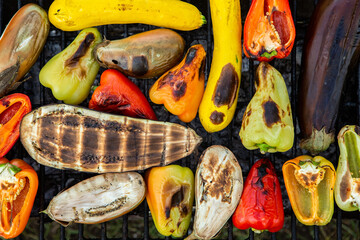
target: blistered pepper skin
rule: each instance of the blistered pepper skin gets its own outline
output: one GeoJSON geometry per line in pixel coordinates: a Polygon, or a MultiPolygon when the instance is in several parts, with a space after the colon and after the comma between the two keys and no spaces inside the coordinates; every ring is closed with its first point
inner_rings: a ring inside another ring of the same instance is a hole
{"type": "Polygon", "coordinates": [[[151,88],[149,94],[151,101],[157,104],[164,104],[167,110],[173,114],[178,116],[181,121],[186,122],[190,122],[195,118],[204,92],[205,80],[205,62],[206,52],[201,44],[198,44],[191,47],[188,51],[184,59],[177,65],[160,77],[151,88]]]}
{"type": "Polygon", "coordinates": [[[348,125],[343,127],[340,131],[338,135],[338,141],[340,153],[336,175],[337,175],[334,192],[335,192],[335,200],[339,208],[345,211],[353,211],[360,210],[360,135],[360,127],[352,125],[348,125]]]}
{"type": "Polygon", "coordinates": [[[285,186],[288,194],[291,205],[295,215],[300,222],[306,225],[325,225],[330,222],[334,211],[334,189],[336,174],[333,164],[326,159],[320,156],[313,157],[304,155],[285,162],[282,168],[285,186]]]}
{"type": "Polygon", "coordinates": [[[56,99],[64,101],[64,103],[75,105],[80,103],[86,99],[100,67],[98,63],[95,59],[92,53],[93,50],[96,45],[101,42],[101,33],[95,28],[89,28],[81,31],[71,44],[62,51],[49,60],[39,73],[39,79],[41,84],[46,87],[51,88],[53,94],[56,99]]]}
{"type": "Polygon", "coordinates": [[[291,106],[286,86],[284,80],[279,72],[268,63],[262,62],[257,69],[255,81],[256,92],[247,107],[243,117],[241,129],[239,134],[243,145],[250,150],[258,149],[259,148],[262,153],[269,152],[283,152],[287,151],[293,146],[294,136],[294,128],[293,124],[291,106]]]}
{"type": "Polygon", "coordinates": [[[252,167],[246,179],[243,193],[238,206],[232,218],[234,226],[243,230],[250,228],[260,231],[267,230],[271,232],[276,232],[283,228],[284,222],[284,212],[280,184],[275,172],[273,164],[267,159],[260,159],[252,167]]]}
{"type": "Polygon", "coordinates": [[[194,176],[192,172],[189,168],[176,165],[168,165],[170,166],[156,167],[148,170],[145,175],[145,181],[147,186],[146,195],[146,199],[156,227],[160,234],[166,236],[170,236],[178,238],[183,237],[186,233],[191,221],[192,207],[194,199],[194,176]]]}

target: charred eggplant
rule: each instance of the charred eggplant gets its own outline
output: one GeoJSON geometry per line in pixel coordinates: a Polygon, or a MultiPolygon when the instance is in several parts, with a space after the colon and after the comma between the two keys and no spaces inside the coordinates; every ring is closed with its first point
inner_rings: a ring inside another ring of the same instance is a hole
{"type": "Polygon", "coordinates": [[[334,140],[335,136],[335,125],[337,117],[341,93],[346,78],[351,69],[359,59],[360,51],[360,0],[351,0],[347,1],[337,0],[322,0],[318,4],[312,17],[305,44],[303,55],[302,70],[300,79],[299,112],[299,122],[301,131],[302,139],[300,143],[300,147],[309,151],[314,154],[326,150],[334,140]]]}

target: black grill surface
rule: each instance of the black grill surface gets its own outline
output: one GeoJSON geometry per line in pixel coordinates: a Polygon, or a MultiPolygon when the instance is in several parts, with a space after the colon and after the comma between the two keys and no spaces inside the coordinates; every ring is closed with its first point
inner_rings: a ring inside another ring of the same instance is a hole
{"type": "MultiPolygon", "coordinates": [[[[88,226],[77,224],[67,228],[60,227],[44,214],[40,212],[46,208],[52,198],[63,189],[71,186],[93,175],[69,170],[64,171],[47,167],[41,166],[30,157],[18,141],[6,157],[9,159],[22,158],[33,166],[39,175],[39,188],[27,229],[18,239],[154,239],[163,238],[153,230],[154,227],[146,200],[133,211],[118,219],[94,226],[95,230],[88,226]]],[[[265,154],[274,163],[281,185],[286,219],[284,227],[280,232],[271,234],[266,232],[259,235],[250,230],[241,231],[232,226],[231,220],[227,223],[216,239],[319,239],[325,236],[329,239],[342,239],[345,232],[355,232],[348,239],[359,238],[359,212],[348,213],[340,211],[336,205],[333,218],[330,224],[324,227],[304,226],[297,221],[292,211],[285,188],[281,170],[284,162],[295,157],[307,153],[298,147],[299,140],[297,136],[294,143],[294,147],[286,153],[265,154]],[[349,220],[352,225],[346,225],[342,223],[349,220]]],[[[242,168],[244,179],[255,161],[265,156],[258,151],[248,151],[242,145],[238,134],[241,126],[242,117],[246,107],[254,93],[254,75],[259,62],[250,60],[243,55],[242,64],[241,84],[237,107],[234,118],[230,125],[222,131],[210,134],[206,132],[202,126],[198,117],[187,125],[195,130],[204,140],[196,152],[184,159],[177,161],[176,164],[190,167],[195,173],[197,162],[202,151],[208,147],[217,144],[226,146],[235,154],[242,168]]],[[[296,129],[296,135],[300,134],[296,117],[298,82],[304,37],[313,10],[317,1],[309,0],[290,0],[290,5],[292,10],[297,32],[296,41],[291,55],[285,59],[274,60],[270,63],[283,75],[288,88],[296,129]]],[[[20,86],[15,92],[21,92],[27,94],[30,98],[34,109],[40,106],[52,103],[60,103],[52,95],[50,90],[45,88],[39,83],[38,74],[43,65],[55,55],[72,42],[78,32],[64,32],[51,25],[50,33],[45,46],[38,60],[29,73],[32,78],[20,86]]],[[[344,88],[337,126],[337,132],[345,124],[359,124],[360,106],[359,82],[360,78],[360,67],[347,81],[344,88]]],[[[198,7],[209,22],[199,29],[189,32],[176,31],[186,40],[186,49],[195,44],[202,43],[207,53],[206,64],[206,80],[209,73],[212,56],[213,41],[211,19],[209,8],[209,2],[205,0],[190,0],[189,2],[198,7]]],[[[99,31],[109,40],[120,39],[141,32],[157,28],[152,26],[137,24],[128,25],[111,25],[98,27],[99,31]]],[[[2,32],[11,18],[20,7],[30,2],[36,3],[48,10],[52,0],[20,0],[14,1],[0,0],[0,27],[2,32]]],[[[165,111],[162,105],[152,105],[160,121],[174,122],[184,125],[178,118],[165,111]]],[[[335,143],[328,150],[322,154],[337,167],[338,149],[335,143]]],[[[144,94],[148,97],[148,91],[156,79],[146,80],[131,79],[142,89],[144,94]]],[[[244,22],[252,0],[241,0],[242,18],[244,22]]],[[[98,85],[101,72],[105,70],[101,68],[94,85],[98,85]]],[[[87,106],[92,93],[81,105],[87,106]]],[[[190,224],[189,233],[193,230],[190,224]]]]}

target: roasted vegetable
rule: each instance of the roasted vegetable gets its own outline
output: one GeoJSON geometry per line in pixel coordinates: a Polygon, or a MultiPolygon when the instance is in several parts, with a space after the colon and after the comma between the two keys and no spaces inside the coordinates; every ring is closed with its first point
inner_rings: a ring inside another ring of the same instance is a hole
{"type": "Polygon", "coordinates": [[[347,1],[337,0],[321,0],[317,5],[312,17],[307,34],[307,40],[304,46],[299,91],[299,123],[302,139],[300,143],[300,147],[309,151],[313,154],[326,150],[334,140],[335,136],[335,127],[339,106],[340,98],[344,82],[347,76],[358,60],[360,55],[360,0],[351,0],[347,1]]]}
{"type": "Polygon", "coordinates": [[[185,239],[211,239],[216,235],[231,216],[235,210],[239,202],[243,188],[243,180],[241,168],[236,158],[230,150],[225,147],[217,145],[213,145],[205,150],[202,154],[200,158],[195,177],[195,191],[196,207],[195,216],[192,234],[185,239]]]}
{"type": "Polygon", "coordinates": [[[90,27],[109,24],[119,24],[140,23],[181,30],[186,31],[197,29],[207,22],[205,18],[195,6],[183,1],[175,0],[123,0],[119,1],[107,0],[100,1],[94,0],[55,0],[51,5],[49,9],[49,20],[54,26],[64,31],[75,31],[90,27]]]}
{"type": "Polygon", "coordinates": [[[179,159],[190,155],[201,142],[202,138],[191,129],[178,124],[131,118],[117,115],[113,115],[73,106],[61,104],[43,106],[26,115],[21,122],[20,131],[20,139],[31,157],[41,164],[61,169],[68,168],[88,172],[116,172],[140,170],[159,165],[166,165],[179,159]]]}
{"type": "Polygon", "coordinates": [[[211,17],[213,26],[214,44],[213,58],[205,92],[199,108],[199,117],[202,124],[207,132],[216,132],[225,128],[232,120],[236,108],[241,77],[241,63],[242,59],[241,46],[241,21],[240,0],[210,0],[211,17]]]}
{"type": "Polygon", "coordinates": [[[334,191],[335,191],[335,200],[339,208],[345,211],[351,211],[360,210],[360,142],[360,128],[357,126],[352,125],[352,126],[347,125],[342,128],[338,135],[338,141],[340,152],[339,160],[338,165],[336,172],[336,179],[334,191]]]}
{"type": "Polygon", "coordinates": [[[168,166],[152,168],[146,172],[145,180],[147,188],[146,194],[146,198],[155,225],[157,229],[162,235],[175,237],[179,238],[185,235],[189,226],[191,219],[194,196],[194,176],[192,172],[189,168],[176,165],[170,165],[168,166]]]}
{"type": "Polygon", "coordinates": [[[206,52],[201,44],[198,44],[191,47],[188,51],[184,59],[176,66],[159,78],[151,88],[149,94],[151,101],[157,104],[164,104],[167,110],[173,114],[178,116],[181,121],[186,122],[190,122],[195,118],[203,95],[205,83],[205,62],[206,52]]]}
{"type": "Polygon", "coordinates": [[[44,212],[52,219],[65,227],[72,223],[92,224],[104,222],[116,218],[129,212],[137,207],[143,200],[145,196],[145,184],[141,175],[135,172],[127,173],[108,173],[95,176],[80,182],[68,189],[61,192],[51,200],[50,204],[44,212]]]}
{"type": "Polygon", "coordinates": [[[38,177],[35,170],[23,160],[19,159],[14,159],[9,162],[6,158],[0,158],[0,170],[1,212],[0,236],[7,239],[14,238],[21,234],[27,225],[38,188],[38,177]]]}
{"type": "Polygon", "coordinates": [[[49,31],[50,25],[48,20],[46,11],[36,4],[31,3],[25,5],[21,8],[18,11],[12,18],[3,33],[0,40],[0,57],[1,61],[0,68],[0,97],[17,88],[21,84],[21,80],[23,77],[30,69],[36,61],[45,44],[49,31]]]}
{"type": "Polygon", "coordinates": [[[268,159],[259,159],[252,167],[246,179],[244,189],[239,203],[232,218],[234,226],[243,230],[250,228],[254,229],[256,231],[260,231],[267,230],[271,232],[277,232],[284,226],[284,212],[280,184],[273,165],[268,159]]]}
{"type": "Polygon", "coordinates": [[[243,117],[241,129],[239,134],[243,145],[249,150],[253,150],[259,148],[262,153],[269,152],[284,152],[288,150],[293,146],[294,136],[294,130],[290,102],[286,86],[284,80],[279,72],[269,64],[264,62],[261,62],[257,69],[255,81],[256,92],[247,107],[243,117]]]}
{"type": "Polygon", "coordinates": [[[304,155],[285,162],[282,168],[284,180],[286,188],[292,208],[298,220],[305,225],[325,225],[331,221],[334,209],[334,198],[333,194],[336,175],[334,167],[331,162],[320,156],[312,157],[304,155]]]}
{"type": "Polygon", "coordinates": [[[100,86],[96,88],[93,94],[89,103],[89,108],[92,109],[104,112],[114,113],[127,116],[157,120],[156,116],[152,108],[146,98],[136,84],[135,84],[118,71],[116,70],[110,69],[105,71],[101,75],[100,86]]]}
{"type": "Polygon", "coordinates": [[[20,133],[19,129],[20,127],[20,122],[25,115],[31,111],[31,104],[30,99],[25,95],[20,93],[16,93],[4,97],[0,99],[0,157],[5,156],[13,146],[19,137],[20,133]]]}
{"type": "Polygon", "coordinates": [[[39,76],[40,83],[46,87],[50,87],[55,98],[69,104],[78,104],[85,100],[96,77],[100,66],[92,55],[92,50],[94,49],[95,45],[101,42],[101,35],[96,28],[91,28],[81,31],[71,44],[61,52],[56,55],[51,59],[46,64],[40,71],[39,76]]]}
{"type": "Polygon", "coordinates": [[[124,73],[124,74],[138,78],[151,78],[159,76],[167,71],[180,61],[183,55],[185,42],[183,38],[177,33],[168,29],[156,29],[150,31],[139,33],[123,39],[111,41],[107,40],[97,45],[94,50],[94,54],[101,67],[116,69],[124,73]]]}
{"type": "Polygon", "coordinates": [[[294,44],[295,36],[295,28],[290,9],[288,0],[274,0],[270,1],[260,0],[255,0],[251,2],[251,6],[244,25],[244,44],[243,46],[245,55],[249,58],[255,59],[259,61],[270,61],[274,58],[284,58],[288,56],[291,51],[294,44]]]}

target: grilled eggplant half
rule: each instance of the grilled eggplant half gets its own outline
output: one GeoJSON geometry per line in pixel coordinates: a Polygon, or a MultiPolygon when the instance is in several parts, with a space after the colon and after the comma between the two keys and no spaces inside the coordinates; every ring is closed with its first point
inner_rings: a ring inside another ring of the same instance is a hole
{"type": "Polygon", "coordinates": [[[12,18],[3,33],[0,40],[0,97],[17,88],[21,83],[23,76],[27,73],[37,60],[45,44],[49,32],[50,26],[46,11],[36,4],[31,3],[22,7],[12,18]]]}
{"type": "Polygon", "coordinates": [[[318,4],[312,17],[307,34],[303,55],[302,70],[300,79],[299,112],[299,122],[301,131],[302,139],[300,143],[300,147],[309,151],[313,154],[326,150],[334,140],[335,136],[335,125],[337,117],[342,89],[346,78],[358,61],[360,52],[360,0],[321,0],[318,4]]]}
{"type": "Polygon", "coordinates": [[[129,212],[137,207],[143,200],[145,196],[145,183],[141,175],[135,172],[127,173],[108,173],[92,177],[83,181],[60,193],[52,199],[47,209],[44,211],[50,218],[66,227],[72,223],[92,224],[104,222],[113,219],[129,212]]]}
{"type": "Polygon", "coordinates": [[[195,191],[196,207],[195,216],[192,234],[187,237],[186,240],[197,239],[212,239],[221,229],[234,212],[240,200],[243,189],[243,180],[241,168],[235,156],[228,148],[218,145],[214,145],[207,148],[202,154],[196,171],[195,180],[195,191]]]}
{"type": "Polygon", "coordinates": [[[166,165],[191,154],[201,142],[202,138],[191,129],[178,124],[119,116],[95,111],[70,105],[59,104],[57,105],[46,105],[31,112],[24,117],[20,126],[20,139],[30,156],[43,165],[61,169],[73,169],[86,172],[121,172],[146,169],[155,166],[166,165]]]}

